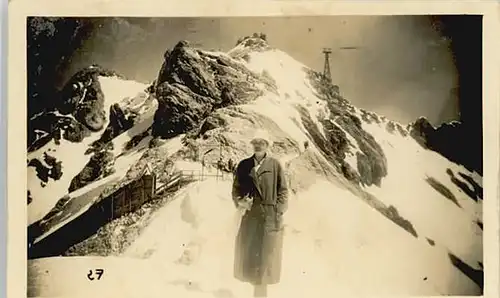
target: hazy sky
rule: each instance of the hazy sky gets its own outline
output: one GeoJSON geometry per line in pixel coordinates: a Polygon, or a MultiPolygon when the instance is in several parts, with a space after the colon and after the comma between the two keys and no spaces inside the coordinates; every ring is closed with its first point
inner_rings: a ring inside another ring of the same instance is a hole
{"type": "Polygon", "coordinates": [[[190,41],[205,49],[230,50],[238,38],[256,32],[266,33],[270,45],[286,52],[304,64],[319,71],[323,69],[322,47],[332,47],[331,68],[333,81],[340,86],[340,90],[354,105],[383,114],[395,120],[407,123],[422,115],[427,116],[434,124],[458,117],[457,100],[452,91],[457,85],[457,74],[447,40],[440,37],[426,17],[418,16],[357,16],[353,17],[330,16],[326,17],[218,18],[107,19],[102,24],[74,55],[69,67],[61,78],[62,82],[79,69],[92,63],[97,63],[122,73],[127,77],[142,81],[154,81],[162,62],[164,51],[183,39],[190,41]],[[347,46],[357,46],[358,50],[339,50],[347,46]]]}

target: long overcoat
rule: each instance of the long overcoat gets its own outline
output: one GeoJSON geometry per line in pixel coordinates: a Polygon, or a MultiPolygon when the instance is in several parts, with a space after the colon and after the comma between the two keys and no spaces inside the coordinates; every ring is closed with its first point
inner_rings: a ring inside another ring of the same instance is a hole
{"type": "Polygon", "coordinates": [[[243,215],[236,240],[235,250],[234,273],[237,279],[254,284],[274,284],[280,282],[281,271],[283,236],[283,214],[287,208],[287,202],[288,190],[283,167],[278,160],[270,156],[266,156],[257,170],[255,168],[255,159],[253,156],[241,161],[236,168],[232,192],[234,204],[238,205],[238,201],[249,195],[253,200],[252,207],[243,215]]]}

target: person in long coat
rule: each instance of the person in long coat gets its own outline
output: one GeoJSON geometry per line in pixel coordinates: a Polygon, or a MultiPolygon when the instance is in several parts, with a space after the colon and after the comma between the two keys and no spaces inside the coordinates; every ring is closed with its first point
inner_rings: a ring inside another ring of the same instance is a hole
{"type": "Polygon", "coordinates": [[[281,271],[283,236],[283,215],[287,208],[288,200],[288,190],[284,170],[280,162],[268,153],[271,143],[265,132],[261,131],[250,141],[255,152],[252,156],[243,160],[237,165],[234,175],[232,195],[236,208],[243,208],[247,210],[242,218],[236,241],[234,271],[235,277],[242,281],[252,283],[255,287],[254,297],[265,297],[267,293],[267,285],[279,283],[281,275],[281,271]]]}

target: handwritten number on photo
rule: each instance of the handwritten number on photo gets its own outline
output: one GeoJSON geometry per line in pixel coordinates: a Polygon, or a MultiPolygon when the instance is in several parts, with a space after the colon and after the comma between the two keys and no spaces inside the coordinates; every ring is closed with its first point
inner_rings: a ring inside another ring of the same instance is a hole
{"type": "Polygon", "coordinates": [[[100,280],[104,272],[104,270],[102,269],[97,269],[93,270],[91,269],[87,275],[87,278],[92,281],[96,279],[99,280],[100,280]]]}

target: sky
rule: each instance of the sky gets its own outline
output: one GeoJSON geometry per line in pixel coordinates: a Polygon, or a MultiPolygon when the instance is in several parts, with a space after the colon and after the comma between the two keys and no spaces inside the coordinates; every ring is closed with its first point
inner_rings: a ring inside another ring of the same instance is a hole
{"type": "Polygon", "coordinates": [[[179,40],[187,40],[202,48],[226,51],[234,47],[238,38],[257,32],[265,32],[270,45],[286,52],[297,60],[318,71],[323,71],[324,57],[321,50],[326,46],[333,49],[330,61],[333,82],[338,85],[344,96],[358,107],[373,111],[403,123],[414,121],[418,116],[425,116],[434,124],[457,119],[459,114],[456,90],[458,86],[458,74],[449,45],[450,41],[440,35],[426,16],[316,16],[312,17],[185,18],[109,18],[96,21],[97,26],[92,33],[70,57],[64,67],[60,69],[56,84],[60,87],[74,72],[93,63],[116,70],[129,78],[144,82],[154,80],[161,66],[165,50],[173,47],[179,40]],[[341,47],[357,47],[352,50],[342,50],[341,47]]]}

